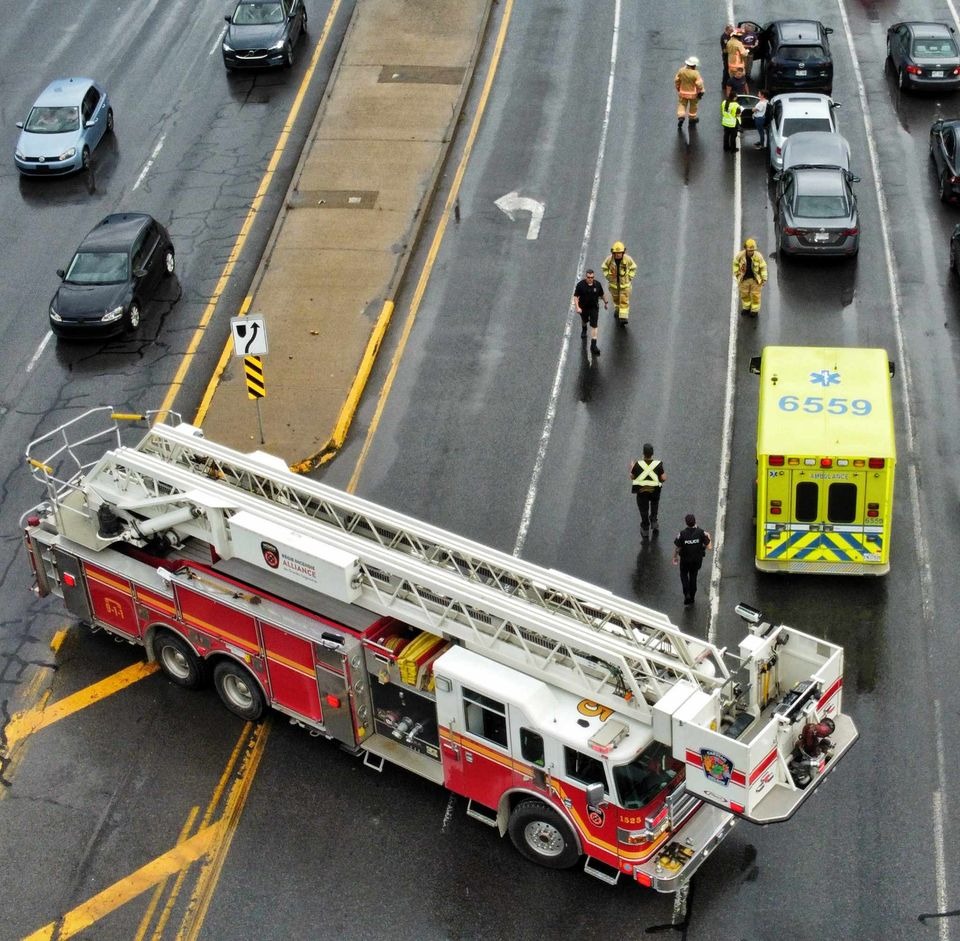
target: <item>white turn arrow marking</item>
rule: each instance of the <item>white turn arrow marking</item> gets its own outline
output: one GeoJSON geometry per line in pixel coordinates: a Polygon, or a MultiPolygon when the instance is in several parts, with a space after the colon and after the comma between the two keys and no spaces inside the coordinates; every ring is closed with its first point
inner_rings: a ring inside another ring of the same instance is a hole
{"type": "Polygon", "coordinates": [[[537,240],[545,209],[545,204],[529,197],[524,197],[513,191],[495,200],[495,205],[508,216],[511,221],[515,221],[515,212],[524,211],[531,213],[531,217],[526,238],[530,240],[537,240]]]}

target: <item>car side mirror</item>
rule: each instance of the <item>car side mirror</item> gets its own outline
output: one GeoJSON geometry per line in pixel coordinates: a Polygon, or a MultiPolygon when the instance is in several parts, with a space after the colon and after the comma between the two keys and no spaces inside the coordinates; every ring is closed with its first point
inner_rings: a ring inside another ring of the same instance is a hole
{"type": "Polygon", "coordinates": [[[141,267],[141,268],[134,269],[133,274],[134,278],[140,279],[146,276],[147,272],[145,268],[141,267]]]}
{"type": "Polygon", "coordinates": [[[780,182],[783,177],[783,173],[780,171],[775,171],[772,178],[776,182],[780,182]]]}
{"type": "Polygon", "coordinates": [[[837,108],[841,107],[842,102],[838,102],[834,101],[832,102],[831,103],[831,108],[837,108]]]}
{"type": "Polygon", "coordinates": [[[65,269],[60,268],[56,270],[56,274],[61,280],[65,279],[65,273],[66,275],[65,269]]]}
{"type": "Polygon", "coordinates": [[[857,183],[861,181],[860,177],[848,172],[847,177],[850,183],[857,183]]]}
{"type": "Polygon", "coordinates": [[[231,17],[230,15],[226,15],[225,14],[224,19],[228,24],[232,22],[231,17]]]}
{"type": "Polygon", "coordinates": [[[92,119],[85,122],[85,127],[94,127],[96,123],[97,122],[93,119],[92,119]]]}
{"type": "Polygon", "coordinates": [[[834,32],[833,28],[828,27],[824,27],[824,32],[829,35],[833,33],[834,32]]]}

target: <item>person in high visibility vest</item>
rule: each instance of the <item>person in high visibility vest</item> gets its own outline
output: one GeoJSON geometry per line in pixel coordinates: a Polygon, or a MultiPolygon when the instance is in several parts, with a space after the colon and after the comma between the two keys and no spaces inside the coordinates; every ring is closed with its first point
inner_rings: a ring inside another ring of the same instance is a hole
{"type": "Polygon", "coordinates": [[[691,125],[698,123],[698,105],[705,92],[703,80],[698,70],[700,63],[698,57],[690,56],[685,61],[684,66],[679,69],[675,76],[675,85],[678,95],[677,117],[678,121],[678,129],[682,128],[685,117],[689,115],[691,125]]]}
{"type": "Polygon", "coordinates": [[[728,88],[725,99],[721,102],[721,122],[723,129],[723,141],[724,151],[733,152],[738,151],[737,140],[740,123],[740,113],[742,109],[736,98],[736,94],[732,88],[728,88]]]}
{"type": "Polygon", "coordinates": [[[601,269],[608,283],[610,294],[614,304],[614,313],[620,326],[626,326],[629,318],[629,302],[632,282],[637,272],[636,262],[626,253],[624,242],[617,240],[611,247],[611,253],[604,261],[601,269]]]}
{"type": "Polygon", "coordinates": [[[759,312],[761,304],[762,288],[767,279],[767,268],[765,260],[758,250],[756,241],[752,238],[746,238],[743,249],[735,254],[733,261],[733,276],[738,282],[741,310],[741,314],[756,317],[759,312]]]}
{"type": "Polygon", "coordinates": [[[630,472],[632,491],[635,495],[641,518],[641,531],[645,537],[652,525],[654,535],[659,533],[658,518],[659,503],[663,484],[667,479],[663,463],[654,457],[653,445],[646,442],[643,446],[643,457],[636,460],[631,467],[630,472]]]}

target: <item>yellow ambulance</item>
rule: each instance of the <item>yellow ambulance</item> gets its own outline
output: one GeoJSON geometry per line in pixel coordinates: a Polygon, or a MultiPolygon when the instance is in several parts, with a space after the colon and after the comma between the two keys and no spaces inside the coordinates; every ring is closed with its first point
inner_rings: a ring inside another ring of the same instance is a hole
{"type": "Polygon", "coordinates": [[[769,346],[750,361],[750,370],[760,376],[757,439],[756,529],[756,567],[771,572],[880,575],[888,573],[896,454],[891,385],[895,367],[883,349],[769,346]]]}

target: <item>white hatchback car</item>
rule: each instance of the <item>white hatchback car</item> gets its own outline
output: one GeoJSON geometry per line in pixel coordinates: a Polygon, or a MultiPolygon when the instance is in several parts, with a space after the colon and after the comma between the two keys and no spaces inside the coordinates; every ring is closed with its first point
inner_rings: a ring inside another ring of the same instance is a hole
{"type": "Polygon", "coordinates": [[[815,93],[786,93],[773,97],[768,105],[766,128],[771,169],[775,172],[783,168],[783,148],[787,138],[796,133],[813,131],[832,133],[838,132],[835,110],[840,106],[827,95],[815,93]]]}

